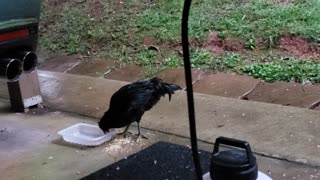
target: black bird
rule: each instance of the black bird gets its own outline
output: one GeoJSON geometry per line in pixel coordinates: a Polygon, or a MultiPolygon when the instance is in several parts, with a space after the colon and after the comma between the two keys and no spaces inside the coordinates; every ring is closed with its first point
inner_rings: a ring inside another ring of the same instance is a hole
{"type": "Polygon", "coordinates": [[[160,78],[155,77],[149,80],[142,80],[131,83],[122,87],[116,92],[112,95],[109,108],[98,123],[100,128],[104,133],[109,132],[109,129],[126,127],[124,131],[119,134],[123,134],[125,136],[129,127],[133,122],[137,122],[138,132],[137,136],[139,137],[141,134],[139,125],[141,118],[145,112],[149,110],[159,101],[162,96],[169,95],[169,102],[171,99],[171,95],[175,93],[176,90],[181,90],[181,87],[175,84],[162,82],[160,78]]]}

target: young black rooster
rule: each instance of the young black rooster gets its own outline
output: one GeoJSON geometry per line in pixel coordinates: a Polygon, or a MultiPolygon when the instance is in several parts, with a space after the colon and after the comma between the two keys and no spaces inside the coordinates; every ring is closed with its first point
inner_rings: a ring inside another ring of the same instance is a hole
{"type": "Polygon", "coordinates": [[[168,93],[170,102],[171,96],[177,90],[181,90],[181,87],[175,84],[162,82],[162,80],[156,77],[155,77],[150,80],[139,81],[126,85],[122,87],[116,92],[111,97],[109,109],[105,113],[99,122],[99,126],[105,133],[109,131],[109,129],[126,127],[123,133],[119,133],[126,135],[128,129],[132,122],[137,122],[138,132],[137,136],[141,136],[139,123],[144,113],[149,110],[160,100],[161,97],[168,93]]]}

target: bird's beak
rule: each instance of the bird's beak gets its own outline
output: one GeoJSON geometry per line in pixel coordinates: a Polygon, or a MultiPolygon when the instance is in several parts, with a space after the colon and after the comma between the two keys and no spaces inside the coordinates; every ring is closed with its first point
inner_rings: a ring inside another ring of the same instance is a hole
{"type": "Polygon", "coordinates": [[[107,130],[102,131],[106,134],[107,133],[109,133],[109,129],[107,130]]]}

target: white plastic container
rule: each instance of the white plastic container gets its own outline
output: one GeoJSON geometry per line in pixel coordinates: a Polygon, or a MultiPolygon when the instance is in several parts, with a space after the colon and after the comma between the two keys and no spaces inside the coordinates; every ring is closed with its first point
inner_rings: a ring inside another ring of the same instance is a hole
{"type": "MultiPolygon", "coordinates": [[[[258,176],[257,180],[272,180],[270,177],[263,173],[259,171],[258,172],[258,176]]],[[[207,173],[203,175],[203,180],[212,180],[210,176],[210,172],[207,173]]]]}
{"type": "Polygon", "coordinates": [[[88,146],[97,146],[102,144],[110,140],[114,134],[114,131],[112,130],[105,134],[98,126],[83,123],[79,123],[62,130],[58,132],[58,135],[62,136],[62,137],[66,142],[83,145],[88,146]]]}

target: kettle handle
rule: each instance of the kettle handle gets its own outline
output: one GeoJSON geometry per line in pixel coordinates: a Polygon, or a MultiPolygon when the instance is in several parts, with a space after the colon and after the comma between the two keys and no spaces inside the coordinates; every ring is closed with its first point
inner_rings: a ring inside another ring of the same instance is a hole
{"type": "Polygon", "coordinates": [[[223,138],[222,136],[217,138],[214,146],[214,150],[213,152],[214,154],[219,152],[219,145],[222,144],[231,146],[245,149],[246,151],[247,156],[249,163],[252,163],[253,161],[253,156],[249,143],[245,141],[235,139],[224,137],[223,138]]]}

